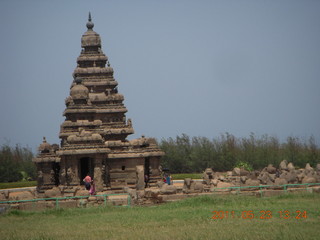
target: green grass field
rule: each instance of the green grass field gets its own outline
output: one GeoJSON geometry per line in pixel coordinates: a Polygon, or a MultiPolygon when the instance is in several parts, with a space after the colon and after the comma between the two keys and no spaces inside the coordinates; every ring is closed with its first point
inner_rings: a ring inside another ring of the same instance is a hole
{"type": "Polygon", "coordinates": [[[202,173],[179,173],[175,174],[171,174],[173,180],[184,180],[186,178],[198,179],[202,179],[202,173]]]}
{"type": "Polygon", "coordinates": [[[33,187],[37,185],[37,182],[35,181],[21,181],[19,182],[2,183],[0,183],[0,189],[4,189],[17,188],[29,187],[33,187]]]}
{"type": "Polygon", "coordinates": [[[267,198],[259,198],[247,196],[203,196],[166,204],[148,207],[105,207],[77,209],[50,210],[42,212],[28,212],[16,211],[6,214],[0,215],[0,239],[18,239],[57,239],[61,240],[68,239],[166,239],[259,239],[319,239],[320,233],[320,194],[304,193],[295,194],[291,193],[280,196],[267,198]],[[228,211],[228,217],[216,214],[212,211],[228,211]],[[211,219],[218,216],[222,219],[211,219]],[[282,218],[278,212],[282,210],[282,218]]]}

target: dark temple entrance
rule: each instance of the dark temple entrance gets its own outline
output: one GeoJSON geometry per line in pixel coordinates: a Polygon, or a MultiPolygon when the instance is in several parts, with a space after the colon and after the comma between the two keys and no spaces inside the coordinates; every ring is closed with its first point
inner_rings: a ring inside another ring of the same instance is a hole
{"type": "Polygon", "coordinates": [[[145,187],[147,187],[150,179],[150,158],[145,158],[144,171],[144,175],[145,187]]]}
{"type": "Polygon", "coordinates": [[[54,162],[52,168],[53,166],[54,176],[54,180],[55,186],[61,185],[60,184],[59,176],[60,168],[60,163],[54,162]]]}
{"type": "Polygon", "coordinates": [[[80,159],[80,184],[83,185],[83,180],[86,176],[88,173],[92,180],[94,176],[93,175],[94,171],[93,170],[93,159],[88,157],[85,157],[80,159]]]}

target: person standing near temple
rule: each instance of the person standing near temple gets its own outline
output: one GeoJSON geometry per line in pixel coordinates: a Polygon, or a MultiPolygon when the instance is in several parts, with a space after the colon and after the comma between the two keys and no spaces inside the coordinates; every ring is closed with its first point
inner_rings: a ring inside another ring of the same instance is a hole
{"type": "Polygon", "coordinates": [[[88,173],[87,175],[83,180],[83,181],[85,185],[86,190],[90,190],[91,184],[92,179],[91,178],[88,173]]]}
{"type": "Polygon", "coordinates": [[[89,191],[90,195],[95,195],[95,191],[96,193],[95,189],[95,185],[94,180],[92,180],[90,190],[89,191]]]}

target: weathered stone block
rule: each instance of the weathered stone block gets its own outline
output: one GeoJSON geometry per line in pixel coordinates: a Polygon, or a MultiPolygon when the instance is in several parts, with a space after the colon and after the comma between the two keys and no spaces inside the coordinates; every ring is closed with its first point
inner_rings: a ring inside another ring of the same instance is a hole
{"type": "Polygon", "coordinates": [[[7,199],[4,192],[0,192],[0,201],[6,201],[7,199]]]}
{"type": "Polygon", "coordinates": [[[290,171],[294,171],[295,169],[294,165],[292,165],[294,164],[290,162],[287,166],[289,172],[290,171]]]}
{"type": "Polygon", "coordinates": [[[285,179],[280,178],[276,178],[274,184],[277,185],[283,185],[288,184],[287,180],[285,179]]]}
{"type": "Polygon", "coordinates": [[[59,207],[62,208],[68,208],[77,207],[78,203],[77,204],[77,200],[68,200],[66,201],[59,201],[59,207]]]}
{"type": "Polygon", "coordinates": [[[200,182],[194,182],[193,191],[194,192],[199,193],[203,192],[204,187],[202,183],[200,182]]]}
{"type": "Polygon", "coordinates": [[[30,191],[23,191],[19,192],[10,192],[9,195],[9,199],[10,201],[19,200],[29,200],[34,199],[34,197],[30,191]]]}
{"type": "Polygon", "coordinates": [[[276,168],[271,164],[269,164],[267,168],[268,169],[266,169],[269,174],[275,174],[276,172],[276,168]]]}
{"type": "Polygon", "coordinates": [[[302,179],[302,183],[316,183],[317,181],[315,177],[305,177],[302,179]]]}
{"type": "Polygon", "coordinates": [[[90,195],[88,190],[78,190],[75,194],[75,196],[89,196],[90,195]]]}
{"type": "Polygon", "coordinates": [[[157,198],[160,193],[160,189],[158,188],[146,188],[145,191],[145,197],[150,198],[157,198]]]}
{"type": "Polygon", "coordinates": [[[176,194],[177,190],[175,186],[173,185],[168,185],[166,184],[162,186],[160,190],[160,193],[163,194],[176,194]]]}
{"type": "Polygon", "coordinates": [[[279,166],[279,169],[282,171],[287,171],[288,169],[287,164],[288,164],[287,160],[283,160],[283,162],[282,160],[279,166]]]}
{"type": "Polygon", "coordinates": [[[59,197],[61,196],[61,192],[59,188],[57,187],[55,187],[49,190],[47,190],[44,192],[45,198],[50,198],[59,197]]]}

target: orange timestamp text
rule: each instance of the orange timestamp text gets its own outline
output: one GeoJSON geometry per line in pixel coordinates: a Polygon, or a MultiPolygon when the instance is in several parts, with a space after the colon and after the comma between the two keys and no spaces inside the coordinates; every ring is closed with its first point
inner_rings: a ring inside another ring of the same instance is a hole
{"type": "Polygon", "coordinates": [[[230,218],[249,219],[270,219],[274,217],[277,217],[283,219],[292,219],[290,218],[299,219],[307,219],[307,211],[301,210],[291,211],[285,210],[274,212],[273,212],[269,210],[265,210],[257,211],[249,210],[247,211],[217,211],[212,211],[212,215],[211,219],[226,219],[230,218]]]}

